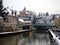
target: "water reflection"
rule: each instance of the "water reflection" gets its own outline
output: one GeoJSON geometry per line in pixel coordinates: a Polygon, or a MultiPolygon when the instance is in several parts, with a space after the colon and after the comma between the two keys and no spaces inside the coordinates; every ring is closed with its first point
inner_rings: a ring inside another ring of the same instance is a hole
{"type": "Polygon", "coordinates": [[[12,35],[0,38],[0,45],[50,45],[49,35],[48,34],[40,33],[34,33],[30,32],[29,34],[25,33],[24,34],[22,33],[23,34],[12,35]]]}
{"type": "Polygon", "coordinates": [[[0,38],[0,42],[2,42],[0,44],[3,45],[17,45],[18,39],[19,41],[19,36],[17,35],[13,35],[15,36],[9,36],[0,38]]]}

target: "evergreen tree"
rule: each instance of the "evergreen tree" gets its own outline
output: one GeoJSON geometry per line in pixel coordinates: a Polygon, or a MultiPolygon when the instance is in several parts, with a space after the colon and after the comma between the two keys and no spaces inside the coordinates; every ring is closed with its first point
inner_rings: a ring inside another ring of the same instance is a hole
{"type": "Polygon", "coordinates": [[[38,16],[39,18],[41,14],[39,12],[38,16]]]}
{"type": "Polygon", "coordinates": [[[33,19],[33,24],[37,23],[36,22],[36,16],[34,14],[33,19]]]}
{"type": "Polygon", "coordinates": [[[8,14],[7,8],[3,8],[3,2],[4,1],[0,0],[0,16],[2,16],[4,20],[5,16],[9,15],[8,14]]]}
{"type": "Polygon", "coordinates": [[[0,0],[0,17],[2,13],[2,8],[3,8],[2,4],[2,0],[0,0]]]}
{"type": "Polygon", "coordinates": [[[50,14],[47,12],[46,15],[47,16],[50,14]]]}
{"type": "Polygon", "coordinates": [[[56,17],[57,16],[53,15],[52,19],[53,21],[56,17]]]}

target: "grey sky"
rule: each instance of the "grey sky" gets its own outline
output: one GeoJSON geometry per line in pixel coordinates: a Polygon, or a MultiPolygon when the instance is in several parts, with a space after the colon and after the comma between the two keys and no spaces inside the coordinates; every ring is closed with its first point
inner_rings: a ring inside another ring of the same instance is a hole
{"type": "Polygon", "coordinates": [[[4,1],[4,5],[5,7],[9,7],[11,9],[17,10],[21,10],[25,7],[28,9],[26,10],[31,10],[37,12],[35,13],[44,12],[42,13],[47,12],[51,13],[49,14],[55,13],[60,14],[60,0],[2,0],[4,1]]]}

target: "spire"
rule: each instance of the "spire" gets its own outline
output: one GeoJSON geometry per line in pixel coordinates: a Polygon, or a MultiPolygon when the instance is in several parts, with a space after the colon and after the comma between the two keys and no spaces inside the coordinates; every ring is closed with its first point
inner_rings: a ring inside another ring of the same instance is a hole
{"type": "Polygon", "coordinates": [[[40,13],[38,15],[40,18],[40,13]]]}
{"type": "Polygon", "coordinates": [[[50,14],[47,12],[46,15],[47,16],[50,14]]]}
{"type": "Polygon", "coordinates": [[[24,7],[23,11],[26,11],[26,7],[24,7]]]}

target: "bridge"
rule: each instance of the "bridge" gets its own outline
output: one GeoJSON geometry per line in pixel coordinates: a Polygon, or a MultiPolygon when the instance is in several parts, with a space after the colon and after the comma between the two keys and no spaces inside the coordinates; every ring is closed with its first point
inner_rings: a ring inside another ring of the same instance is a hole
{"type": "Polygon", "coordinates": [[[52,27],[55,27],[55,25],[45,24],[19,24],[19,27],[25,27],[26,28],[33,27],[37,29],[44,29],[52,27]]]}

